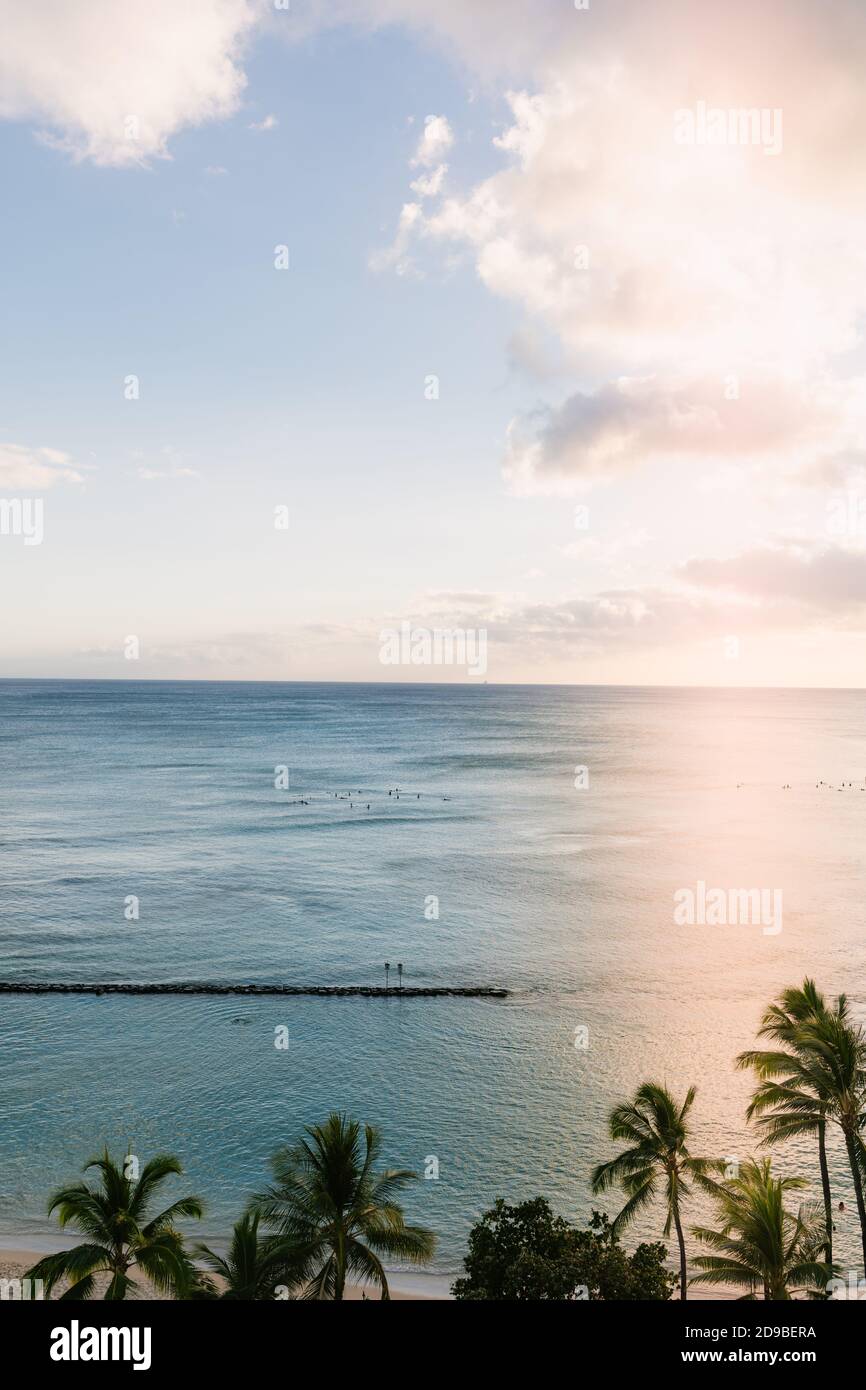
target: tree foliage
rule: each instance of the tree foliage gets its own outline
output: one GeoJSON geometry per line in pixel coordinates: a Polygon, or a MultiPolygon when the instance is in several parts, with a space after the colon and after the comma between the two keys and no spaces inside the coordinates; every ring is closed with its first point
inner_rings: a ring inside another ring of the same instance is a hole
{"type": "Polygon", "coordinates": [[[668,1300],[676,1278],[665,1267],[667,1252],[663,1243],[640,1244],[632,1255],[625,1252],[606,1216],[594,1211],[587,1230],[578,1229],[553,1212],[546,1198],[539,1197],[511,1206],[500,1197],[470,1231],[464,1276],[454,1283],[452,1293],[457,1300],[668,1300]]]}

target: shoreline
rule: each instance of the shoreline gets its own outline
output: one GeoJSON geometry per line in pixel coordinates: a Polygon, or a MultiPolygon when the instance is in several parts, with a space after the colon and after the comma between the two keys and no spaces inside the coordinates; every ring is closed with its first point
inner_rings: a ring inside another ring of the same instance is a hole
{"type": "MultiPolygon", "coordinates": [[[[454,1301],[449,1288],[456,1276],[418,1270],[387,1272],[391,1301],[454,1301]]],[[[26,1271],[40,1258],[59,1249],[70,1248],[78,1242],[65,1240],[61,1234],[57,1240],[49,1237],[27,1236],[27,1246],[18,1243],[12,1244],[0,1236],[0,1279],[22,1279],[26,1271]]],[[[689,1292],[689,1302],[721,1301],[728,1302],[740,1297],[737,1290],[723,1286],[715,1288],[699,1286],[689,1292]]],[[[365,1292],[364,1285],[346,1285],[346,1301],[362,1301],[365,1292]]],[[[380,1301],[376,1290],[370,1290],[367,1295],[374,1301],[380,1301]]],[[[153,1301],[149,1296],[132,1301],[153,1301]]],[[[677,1301],[676,1290],[671,1302],[677,1301]]],[[[157,1294],[155,1299],[162,1301],[162,1296],[157,1294]]]]}
{"type": "MultiPolygon", "coordinates": [[[[450,1285],[457,1276],[418,1271],[387,1272],[391,1301],[455,1301],[450,1292],[450,1285]]],[[[38,1242],[30,1236],[30,1248],[8,1245],[0,1241],[0,1280],[22,1279],[26,1271],[41,1257],[63,1247],[63,1243],[44,1237],[44,1248],[34,1248],[38,1242]]],[[[699,1286],[689,1292],[689,1302],[732,1301],[740,1296],[737,1290],[724,1286],[713,1288],[699,1286]]],[[[372,1301],[379,1301],[377,1290],[354,1284],[346,1286],[345,1301],[363,1301],[365,1294],[372,1301]]],[[[159,1294],[146,1295],[129,1301],[134,1302],[167,1301],[159,1294]]],[[[670,1302],[678,1301],[676,1290],[670,1302]]],[[[142,1288],[150,1287],[142,1279],[142,1288]]]]}
{"type": "MultiPolygon", "coordinates": [[[[387,1272],[391,1301],[454,1301],[448,1289],[454,1277],[419,1271],[399,1271],[393,1274],[387,1272]]],[[[0,1239],[0,1280],[22,1279],[29,1268],[45,1255],[81,1242],[51,1239],[47,1236],[41,1239],[28,1236],[29,1245],[12,1244],[0,1239]]],[[[361,1285],[346,1285],[346,1301],[362,1301],[365,1295],[373,1301],[379,1301],[378,1291],[361,1285]]],[[[161,1295],[153,1294],[129,1301],[165,1301],[161,1295]]],[[[149,1287],[146,1280],[141,1280],[142,1289],[149,1287]]]]}

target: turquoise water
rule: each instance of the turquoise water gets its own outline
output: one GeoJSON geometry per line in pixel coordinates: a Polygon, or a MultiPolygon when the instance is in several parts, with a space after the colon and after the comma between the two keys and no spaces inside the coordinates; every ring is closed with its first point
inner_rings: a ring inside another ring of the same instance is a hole
{"type": "MultiPolygon", "coordinates": [[[[201,1231],[218,1240],[265,1175],[267,1154],[335,1107],[383,1126],[388,1158],[421,1171],[437,1158],[439,1179],[418,1182],[408,1202],[412,1215],[439,1232],[438,1271],[456,1270],[469,1225],[494,1198],[545,1194],[570,1217],[589,1214],[588,1168],[609,1152],[603,1121],[610,1104],[650,1073],[679,1091],[696,1082],[695,1149],[742,1158],[755,1146],[742,1121],[749,1080],[732,1070],[735,1052],[750,1045],[763,1004],[781,987],[811,972],[829,994],[844,988],[866,1017],[863,842],[866,823],[866,695],[861,693],[470,686],[404,686],[0,681],[0,973],[5,979],[284,981],[294,983],[384,983],[384,960],[403,962],[406,984],[499,984],[513,991],[507,1000],[0,997],[0,1240],[9,1245],[48,1238],[45,1195],[101,1146],[176,1150],[209,1210],[201,1231]],[[714,886],[782,888],[784,930],[770,937],[757,926],[674,926],[672,893],[701,879],[714,886]],[[289,790],[275,788],[275,767],[288,767],[289,790]],[[289,1049],[274,1048],[278,1026],[289,1027],[289,1049]],[[576,767],[589,768],[589,786],[575,788],[576,767]],[[124,916],[130,897],[139,899],[139,920],[124,916]],[[575,1029],[588,1029],[588,1048],[575,1048],[575,1029]]],[[[816,1176],[808,1146],[779,1152],[779,1167],[816,1176]]],[[[857,1259],[851,1214],[840,1217],[840,1255],[857,1259]]],[[[853,1196],[836,1161],[837,1195],[852,1212],[853,1196]]],[[[647,1217],[639,1234],[654,1234],[661,1223],[647,1217]]]]}

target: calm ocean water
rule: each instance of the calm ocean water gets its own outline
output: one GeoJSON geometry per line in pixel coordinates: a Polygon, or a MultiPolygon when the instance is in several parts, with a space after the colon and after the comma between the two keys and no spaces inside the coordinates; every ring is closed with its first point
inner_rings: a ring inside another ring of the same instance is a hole
{"type": "MultiPolygon", "coordinates": [[[[827,993],[847,990],[858,1018],[866,1019],[866,789],[866,693],[535,687],[0,681],[0,973],[5,979],[282,981],[294,983],[383,983],[383,961],[403,962],[407,984],[504,984],[508,1000],[7,997],[0,998],[0,1241],[39,1244],[50,1234],[45,1195],[101,1146],[176,1150],[209,1209],[201,1233],[219,1239],[265,1174],[267,1156],[307,1123],[338,1107],[383,1126],[389,1159],[422,1170],[437,1158],[440,1178],[417,1183],[408,1208],[440,1234],[437,1270],[456,1270],[469,1225],[494,1198],[546,1194],[562,1212],[580,1221],[589,1214],[588,1169],[611,1151],[603,1130],[608,1106],[648,1075],[679,1091],[697,1083],[696,1150],[743,1158],[755,1148],[742,1119],[750,1082],[732,1068],[736,1051],[751,1045],[763,1005],[782,987],[812,973],[827,993]],[[759,926],[674,926],[673,893],[700,880],[719,887],[782,889],[783,931],[766,936],[759,926]],[[274,1048],[274,1029],[289,1026],[289,1050],[274,1048]],[[275,767],[288,766],[289,790],[275,789],[275,767]],[[124,916],[129,896],[139,898],[139,921],[124,916]],[[586,766],[590,785],[575,787],[575,768],[586,766]],[[575,1029],[588,1029],[588,1048],[575,1047],[575,1029]]],[[[853,1198],[840,1155],[834,1165],[841,1258],[856,1262],[853,1198]]],[[[817,1176],[808,1146],[779,1150],[779,1168],[817,1176]]],[[[654,1236],[662,1222],[648,1218],[637,1231],[654,1236]]]]}

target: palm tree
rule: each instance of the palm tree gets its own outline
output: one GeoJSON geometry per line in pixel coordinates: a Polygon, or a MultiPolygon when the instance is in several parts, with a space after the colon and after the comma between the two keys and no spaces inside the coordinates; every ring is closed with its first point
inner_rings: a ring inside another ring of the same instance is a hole
{"type": "Polygon", "coordinates": [[[395,1196],[418,1175],[406,1170],[373,1171],[381,1146],[379,1131],[333,1112],[323,1124],[305,1127],[304,1136],[297,1144],[279,1150],[270,1161],[276,1184],[252,1199],[251,1207],[282,1239],[282,1254],[292,1262],[306,1286],[303,1298],[343,1300],[347,1275],[379,1286],[382,1299],[389,1299],[388,1283],[379,1256],[389,1256],[418,1264],[430,1258],[436,1241],[431,1231],[407,1224],[395,1196]]]}
{"type": "Polygon", "coordinates": [[[837,1124],[842,1129],[856,1197],[864,1262],[866,1266],[866,1205],[863,1186],[866,1158],[861,1130],[866,1110],[866,1041],[862,1029],[852,1024],[845,995],[840,995],[830,1010],[812,982],[806,979],[802,990],[784,991],[779,1004],[767,1011],[761,1031],[787,1045],[792,1050],[775,1053],[746,1053],[738,1060],[741,1065],[753,1065],[763,1079],[752,1101],[749,1112],[760,1115],[767,1141],[808,1133],[817,1133],[825,1216],[825,1257],[831,1262],[832,1211],[826,1150],[826,1121],[837,1124]]]}
{"type": "Polygon", "coordinates": [[[614,1232],[624,1229],[644,1207],[651,1203],[658,1194],[659,1184],[663,1182],[667,1211],[663,1235],[669,1236],[672,1223],[676,1230],[680,1261],[680,1298],[687,1299],[687,1264],[680,1208],[681,1200],[690,1194],[689,1181],[693,1181],[706,1190],[715,1191],[716,1185],[710,1174],[724,1172],[724,1161],[693,1157],[689,1152],[686,1120],[696,1095],[696,1088],[690,1088],[682,1105],[678,1104],[664,1086],[645,1081],[638,1089],[632,1101],[616,1106],[610,1113],[608,1124],[610,1137],[615,1140],[626,1140],[630,1146],[614,1159],[596,1166],[592,1174],[592,1190],[601,1192],[620,1184],[628,1199],[613,1223],[614,1232]]]}
{"type": "MultiPolygon", "coordinates": [[[[786,989],[764,1014],[758,1034],[781,1044],[781,1050],[752,1050],[741,1053],[737,1059],[738,1068],[754,1068],[760,1082],[747,1111],[748,1119],[756,1117],[763,1134],[762,1143],[769,1144],[803,1136],[816,1136],[823,1197],[825,1234],[825,1260],[832,1264],[832,1201],[826,1147],[826,1137],[832,1077],[819,1055],[807,1046],[806,1025],[819,1023],[831,1013],[812,979],[806,978],[801,988],[786,989]]],[[[835,1014],[847,1022],[847,1005],[843,995],[836,1001],[835,1014]]]]}
{"type": "Polygon", "coordinates": [[[65,1300],[89,1299],[93,1294],[97,1275],[107,1273],[110,1277],[105,1300],[122,1300],[138,1287],[128,1272],[135,1267],[160,1291],[182,1296],[196,1276],[180,1233],[175,1227],[176,1217],[201,1218],[203,1205],[194,1195],[181,1198],[151,1218],[147,1212],[157,1191],[169,1177],[183,1172],[179,1159],[169,1154],[157,1155],[146,1164],[136,1179],[129,1174],[130,1159],[118,1166],[107,1152],[87,1162],[84,1171],[99,1169],[99,1183],[76,1182],[55,1192],[49,1203],[49,1215],[56,1210],[61,1227],[70,1225],[88,1238],[85,1243],[42,1259],[28,1273],[27,1277],[44,1280],[47,1294],[63,1278],[72,1282],[61,1297],[65,1300]]]}
{"type": "Polygon", "coordinates": [[[866,1168],[866,1151],[861,1130],[866,1114],[866,1039],[861,1028],[848,1021],[845,997],[840,995],[836,1011],[804,1026],[804,1045],[813,1052],[828,1080],[827,1102],[829,1115],[842,1130],[850,1167],[861,1228],[861,1238],[864,1263],[866,1268],[866,1202],[864,1198],[864,1172],[866,1168]]]}
{"type": "Polygon", "coordinates": [[[220,1256],[206,1245],[198,1244],[193,1251],[226,1286],[219,1293],[212,1280],[205,1276],[199,1279],[198,1292],[202,1297],[232,1300],[273,1300],[276,1296],[276,1290],[281,1284],[290,1287],[297,1282],[298,1272],[287,1263],[284,1245],[278,1238],[259,1239],[259,1218],[257,1213],[248,1211],[234,1226],[230,1245],[225,1257],[220,1256]]]}
{"type": "Polygon", "coordinates": [[[785,1193],[806,1186],[804,1178],[773,1178],[770,1159],[745,1162],[736,1178],[718,1187],[715,1194],[721,1220],[720,1229],[693,1227],[693,1235],[714,1253],[695,1256],[694,1263],[701,1271],[690,1280],[693,1284],[730,1284],[747,1291],[741,1297],[754,1301],[760,1288],[765,1300],[788,1301],[796,1292],[821,1296],[836,1267],[818,1259],[824,1240],[823,1222],[817,1212],[802,1208],[796,1215],[785,1208],[785,1193]]]}

